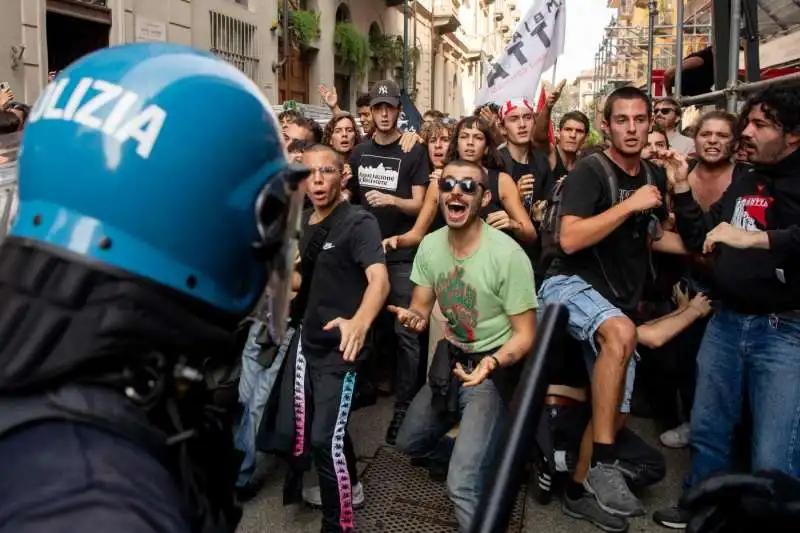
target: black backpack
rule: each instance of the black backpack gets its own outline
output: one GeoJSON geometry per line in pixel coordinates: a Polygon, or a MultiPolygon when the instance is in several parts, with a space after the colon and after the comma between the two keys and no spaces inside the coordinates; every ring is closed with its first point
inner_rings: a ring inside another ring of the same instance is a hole
{"type": "MultiPolygon", "coordinates": [[[[551,198],[547,202],[539,229],[539,237],[542,247],[541,265],[542,271],[546,271],[554,259],[562,253],[559,241],[561,225],[561,214],[560,210],[565,178],[558,181],[555,186],[551,198]]],[[[617,176],[609,161],[603,154],[598,152],[587,156],[587,164],[592,165],[597,172],[606,177],[605,181],[611,202],[609,208],[620,202],[619,186],[617,176]]],[[[652,186],[657,184],[653,171],[649,163],[643,160],[641,163],[645,169],[647,184],[652,186]]]]}

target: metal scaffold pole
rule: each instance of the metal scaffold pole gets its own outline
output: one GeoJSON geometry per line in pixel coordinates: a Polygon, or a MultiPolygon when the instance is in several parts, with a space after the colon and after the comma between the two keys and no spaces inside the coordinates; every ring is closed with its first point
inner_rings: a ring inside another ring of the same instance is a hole
{"type": "Polygon", "coordinates": [[[675,65],[674,88],[674,95],[677,100],[680,101],[682,86],[682,77],[683,71],[682,64],[684,55],[683,50],[684,20],[684,0],[677,0],[676,39],[676,46],[675,57],[676,61],[675,65]]]}
{"type": "Polygon", "coordinates": [[[741,0],[731,0],[730,23],[730,37],[728,53],[728,81],[727,88],[729,92],[727,96],[727,111],[733,113],[737,111],[737,105],[738,99],[736,91],[736,87],[738,80],[739,54],[739,40],[741,21],[741,0]]]}
{"type": "Polygon", "coordinates": [[[657,10],[657,5],[656,0],[649,0],[648,4],[649,12],[649,30],[648,37],[647,60],[647,87],[646,91],[648,95],[652,96],[652,78],[654,43],[655,42],[654,29],[656,24],[657,10]]]}
{"type": "Polygon", "coordinates": [[[407,93],[408,79],[409,55],[408,51],[409,43],[409,5],[408,0],[404,0],[403,16],[404,20],[403,47],[403,71],[402,88],[404,93],[407,93]]]}

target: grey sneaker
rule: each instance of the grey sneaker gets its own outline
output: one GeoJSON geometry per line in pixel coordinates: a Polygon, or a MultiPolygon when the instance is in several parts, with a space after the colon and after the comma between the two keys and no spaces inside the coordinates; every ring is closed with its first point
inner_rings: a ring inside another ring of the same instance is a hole
{"type": "Polygon", "coordinates": [[[622,472],[617,464],[598,463],[590,468],[583,487],[595,497],[600,507],[605,511],[614,515],[627,517],[643,515],[645,511],[643,504],[630,490],[622,472]]]}
{"type": "Polygon", "coordinates": [[[689,423],[684,423],[679,426],[665,432],[660,435],[660,441],[665,447],[678,449],[683,448],[689,445],[690,437],[690,427],[689,423]]]}
{"type": "Polygon", "coordinates": [[[629,524],[627,519],[620,516],[616,516],[605,511],[600,507],[595,497],[590,494],[585,493],[582,497],[576,500],[571,499],[565,493],[562,503],[562,511],[568,516],[577,519],[589,521],[597,527],[604,531],[612,533],[624,533],[628,530],[629,524]]]}
{"type": "MultiPolygon", "coordinates": [[[[313,486],[315,487],[304,488],[302,494],[304,501],[310,506],[318,508],[322,507],[321,495],[319,486],[313,486]]],[[[363,507],[365,503],[364,489],[362,483],[358,481],[352,488],[352,507],[357,510],[363,507]]]]}

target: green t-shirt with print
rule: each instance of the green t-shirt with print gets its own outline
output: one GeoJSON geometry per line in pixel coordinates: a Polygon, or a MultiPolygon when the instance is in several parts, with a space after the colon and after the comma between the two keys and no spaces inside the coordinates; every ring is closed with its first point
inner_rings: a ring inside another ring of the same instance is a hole
{"type": "Polygon", "coordinates": [[[509,236],[483,222],[479,248],[466,258],[458,259],[454,257],[448,242],[448,228],[444,227],[426,236],[420,244],[413,265],[411,279],[416,285],[433,288],[437,299],[447,322],[445,333],[446,339],[466,352],[484,352],[500,348],[512,335],[509,317],[538,307],[532,265],[524,250],[509,236]]]}

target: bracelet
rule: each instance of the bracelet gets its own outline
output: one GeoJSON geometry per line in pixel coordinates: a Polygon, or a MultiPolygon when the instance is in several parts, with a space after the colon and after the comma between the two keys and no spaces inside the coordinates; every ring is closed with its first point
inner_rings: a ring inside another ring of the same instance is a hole
{"type": "Polygon", "coordinates": [[[499,359],[493,354],[489,356],[495,363],[495,367],[491,370],[493,371],[500,367],[501,366],[499,359]]]}

